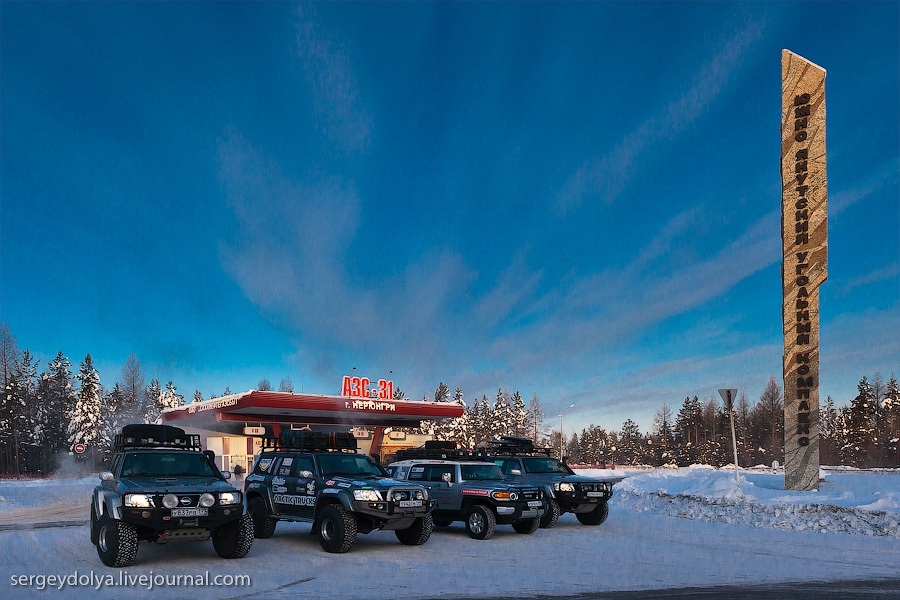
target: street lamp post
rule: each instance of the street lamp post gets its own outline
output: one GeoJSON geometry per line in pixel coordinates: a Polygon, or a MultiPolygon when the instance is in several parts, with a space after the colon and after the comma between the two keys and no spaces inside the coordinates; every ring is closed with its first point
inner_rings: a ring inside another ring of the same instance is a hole
{"type": "Polygon", "coordinates": [[[563,458],[564,436],[563,431],[563,416],[569,409],[574,408],[575,404],[570,404],[566,409],[562,410],[560,414],[558,415],[560,419],[560,444],[559,459],[562,460],[563,458]]]}

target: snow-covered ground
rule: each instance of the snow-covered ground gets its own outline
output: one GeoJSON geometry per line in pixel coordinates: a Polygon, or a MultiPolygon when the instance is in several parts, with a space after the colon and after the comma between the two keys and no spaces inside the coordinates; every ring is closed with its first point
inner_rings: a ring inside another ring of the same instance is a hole
{"type": "MultiPolygon", "coordinates": [[[[96,477],[0,482],[0,596],[9,597],[141,598],[151,586],[154,596],[168,598],[282,598],[285,594],[305,598],[462,598],[551,595],[565,596],[607,591],[897,577],[900,555],[900,470],[865,471],[825,468],[820,491],[803,493],[783,491],[783,474],[765,468],[740,470],[740,492],[732,469],[693,467],[685,469],[629,469],[612,472],[627,478],[617,485],[608,522],[598,527],[581,526],[572,515],[564,515],[555,528],[523,536],[502,525],[490,541],[470,540],[461,523],[435,531],[430,541],[422,547],[402,547],[390,531],[361,535],[352,552],[339,556],[323,552],[305,524],[279,524],[274,538],[256,541],[247,558],[233,561],[218,559],[210,543],[175,543],[162,547],[141,543],[134,566],[120,570],[103,567],[88,539],[87,509],[96,477]],[[232,579],[247,576],[250,582],[232,579]]],[[[585,474],[611,474],[610,470],[583,470],[585,474]]]]}

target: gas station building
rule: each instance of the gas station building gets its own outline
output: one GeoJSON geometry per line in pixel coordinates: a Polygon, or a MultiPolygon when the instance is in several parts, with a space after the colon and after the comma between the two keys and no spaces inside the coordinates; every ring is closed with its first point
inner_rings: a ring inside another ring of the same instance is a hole
{"type": "Polygon", "coordinates": [[[245,472],[251,468],[254,457],[261,448],[263,437],[278,437],[284,429],[311,429],[323,431],[352,431],[357,439],[360,451],[384,457],[400,449],[421,446],[430,436],[408,434],[397,429],[419,427],[422,421],[460,417],[465,407],[457,403],[417,401],[252,390],[164,410],[161,416],[161,423],[177,426],[201,435],[204,448],[215,452],[218,465],[222,470],[245,472]]]}

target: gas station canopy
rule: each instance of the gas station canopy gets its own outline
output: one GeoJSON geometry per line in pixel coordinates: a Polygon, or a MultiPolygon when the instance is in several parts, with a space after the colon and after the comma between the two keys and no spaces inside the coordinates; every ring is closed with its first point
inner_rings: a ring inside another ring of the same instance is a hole
{"type": "Polygon", "coordinates": [[[465,407],[457,403],[398,400],[385,400],[372,398],[303,394],[283,392],[252,390],[245,392],[221,397],[164,410],[161,416],[163,422],[197,426],[211,422],[278,423],[389,427],[417,427],[422,420],[430,420],[460,417],[465,407]]]}

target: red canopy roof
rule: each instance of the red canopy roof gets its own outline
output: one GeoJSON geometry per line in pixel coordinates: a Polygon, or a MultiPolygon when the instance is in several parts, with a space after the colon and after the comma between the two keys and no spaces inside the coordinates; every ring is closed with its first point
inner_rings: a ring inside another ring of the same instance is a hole
{"type": "Polygon", "coordinates": [[[188,404],[184,406],[163,411],[161,417],[164,423],[198,424],[202,421],[233,421],[259,423],[301,423],[358,426],[393,426],[416,427],[420,421],[458,417],[463,414],[464,406],[454,403],[375,399],[255,390],[188,404]]]}

